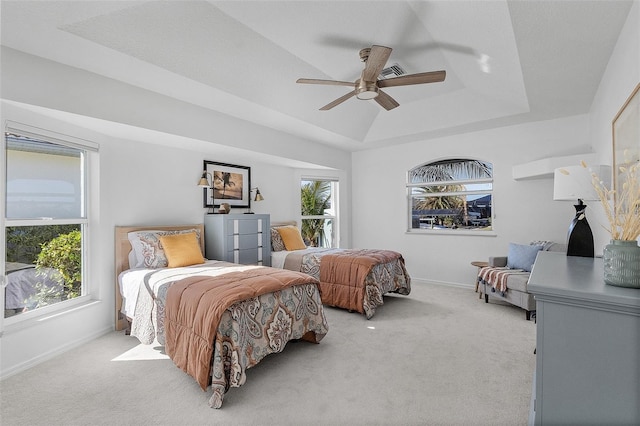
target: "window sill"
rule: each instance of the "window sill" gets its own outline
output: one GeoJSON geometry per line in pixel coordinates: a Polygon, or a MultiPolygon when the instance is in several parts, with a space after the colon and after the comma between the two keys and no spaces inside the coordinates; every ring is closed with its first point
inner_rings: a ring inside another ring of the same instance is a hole
{"type": "Polygon", "coordinates": [[[471,230],[455,230],[449,229],[445,230],[429,229],[413,229],[405,232],[405,234],[422,235],[442,235],[465,236],[495,237],[497,236],[496,231],[483,231],[479,230],[475,231],[471,230]]]}
{"type": "Polygon", "coordinates": [[[5,333],[12,333],[35,326],[39,324],[89,307],[102,302],[100,300],[92,299],[88,296],[84,296],[73,300],[63,306],[58,306],[52,305],[51,309],[41,308],[42,310],[36,310],[8,318],[4,318],[3,323],[3,329],[0,333],[0,336],[5,333]]]}

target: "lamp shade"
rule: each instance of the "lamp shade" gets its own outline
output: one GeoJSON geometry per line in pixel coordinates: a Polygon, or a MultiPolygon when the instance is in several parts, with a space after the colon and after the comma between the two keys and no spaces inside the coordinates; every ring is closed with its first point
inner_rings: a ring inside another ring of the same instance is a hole
{"type": "Polygon", "coordinates": [[[605,187],[610,188],[611,171],[611,167],[602,165],[586,168],[578,165],[554,169],[554,200],[560,200],[575,201],[579,199],[584,200],[599,200],[599,197],[592,183],[592,173],[596,174],[604,184],[605,187]]]}
{"type": "Polygon", "coordinates": [[[199,178],[198,186],[203,187],[208,187],[210,186],[209,181],[207,176],[208,172],[204,171],[200,179],[199,178]]]}

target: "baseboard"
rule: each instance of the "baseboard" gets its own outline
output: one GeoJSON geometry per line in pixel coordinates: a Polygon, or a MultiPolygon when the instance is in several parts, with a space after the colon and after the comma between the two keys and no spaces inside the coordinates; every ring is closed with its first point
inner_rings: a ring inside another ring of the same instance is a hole
{"type": "Polygon", "coordinates": [[[475,286],[473,284],[465,283],[452,282],[442,281],[438,281],[425,279],[415,278],[411,277],[411,283],[413,284],[440,285],[444,286],[461,288],[470,289],[475,289],[475,286]]]}

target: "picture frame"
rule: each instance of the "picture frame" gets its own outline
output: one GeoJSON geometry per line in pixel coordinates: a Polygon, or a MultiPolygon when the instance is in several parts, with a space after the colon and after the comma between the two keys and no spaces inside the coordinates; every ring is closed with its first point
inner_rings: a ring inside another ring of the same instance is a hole
{"type": "Polygon", "coordinates": [[[203,204],[205,208],[212,208],[219,207],[222,202],[228,204],[231,208],[235,207],[242,208],[250,208],[250,198],[251,178],[250,167],[204,160],[203,163],[203,169],[211,186],[203,189],[203,204]]]}
{"type": "Polygon", "coordinates": [[[629,177],[620,172],[620,168],[640,162],[640,82],[634,89],[612,121],[613,173],[614,206],[618,201],[617,194],[624,184],[624,179],[629,177]]]}

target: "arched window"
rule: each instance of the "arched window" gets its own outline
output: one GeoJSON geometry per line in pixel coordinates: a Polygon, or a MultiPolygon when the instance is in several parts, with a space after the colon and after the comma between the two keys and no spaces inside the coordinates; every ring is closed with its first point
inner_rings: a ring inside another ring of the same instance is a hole
{"type": "Polygon", "coordinates": [[[453,231],[466,230],[482,232],[492,230],[492,198],[493,168],[492,163],[470,159],[445,159],[416,166],[408,172],[407,185],[409,216],[409,231],[421,231],[446,230],[453,231]]]}

